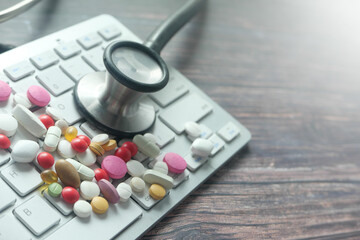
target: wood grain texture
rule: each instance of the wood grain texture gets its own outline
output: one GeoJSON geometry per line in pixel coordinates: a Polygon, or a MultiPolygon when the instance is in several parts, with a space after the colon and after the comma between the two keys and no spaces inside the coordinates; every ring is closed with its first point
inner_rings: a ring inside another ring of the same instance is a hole
{"type": "MultiPolygon", "coordinates": [[[[150,231],[145,235],[145,239],[360,239],[360,30],[360,3],[355,0],[323,0],[313,1],[291,0],[209,0],[205,9],[170,42],[163,52],[164,59],[183,73],[223,107],[249,128],[253,136],[248,148],[238,154],[212,177],[150,231]]],[[[42,3],[17,18],[0,25],[1,42],[19,45],[102,13],[108,13],[115,16],[143,39],[170,13],[184,2],[172,0],[104,0],[100,1],[90,0],[49,0],[42,3]]],[[[1,0],[0,7],[10,6],[11,0],[1,0]]]]}

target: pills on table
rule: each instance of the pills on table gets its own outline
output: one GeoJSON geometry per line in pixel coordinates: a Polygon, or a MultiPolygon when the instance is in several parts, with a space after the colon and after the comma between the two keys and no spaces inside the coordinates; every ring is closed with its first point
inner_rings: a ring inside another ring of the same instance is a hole
{"type": "Polygon", "coordinates": [[[136,192],[140,192],[144,191],[145,187],[145,183],[144,180],[138,177],[133,177],[130,181],[130,185],[133,191],[136,192]]]}
{"type": "Polygon", "coordinates": [[[105,151],[102,147],[100,147],[102,146],[97,143],[92,142],[89,146],[90,150],[94,153],[95,153],[96,156],[100,156],[104,155],[105,151]]]}
{"type": "Polygon", "coordinates": [[[161,185],[167,189],[168,189],[172,188],[173,184],[173,178],[167,175],[157,171],[148,169],[148,170],[145,171],[143,175],[143,180],[148,183],[151,184],[156,183],[161,185]]]}
{"type": "Polygon", "coordinates": [[[64,187],[61,194],[65,202],[72,204],[73,204],[78,201],[80,197],[79,193],[75,188],[71,187],[64,187]]]}
{"type": "Polygon", "coordinates": [[[165,154],[163,161],[167,164],[168,168],[169,171],[173,173],[179,174],[185,171],[187,164],[183,157],[182,158],[179,154],[173,153],[169,153],[165,154]]]}
{"type": "Polygon", "coordinates": [[[58,183],[56,182],[51,183],[48,187],[48,194],[52,197],[59,197],[63,189],[61,185],[58,183]]]}
{"type": "Polygon", "coordinates": [[[58,119],[55,123],[55,126],[59,127],[61,130],[62,135],[65,135],[66,129],[69,127],[66,121],[62,119],[59,120],[58,119]]]}
{"type": "Polygon", "coordinates": [[[119,202],[120,198],[120,197],[116,189],[108,180],[102,179],[98,182],[98,183],[100,190],[104,197],[104,198],[108,200],[108,202],[115,204],[115,203],[119,202]]]}
{"type": "Polygon", "coordinates": [[[156,144],[156,139],[154,135],[150,133],[145,133],[147,134],[144,134],[145,139],[146,138],[154,144],[156,144]]]}
{"type": "Polygon", "coordinates": [[[100,195],[100,189],[98,185],[94,182],[87,181],[83,181],[80,185],[80,193],[81,197],[85,199],[86,200],[91,200],[95,197],[100,195]]]}
{"type": "Polygon", "coordinates": [[[157,145],[147,138],[141,135],[136,135],[133,139],[133,141],[137,146],[140,151],[147,156],[153,158],[157,157],[160,153],[160,149],[157,145]]]}
{"type": "Polygon", "coordinates": [[[160,200],[163,199],[166,194],[166,190],[161,185],[157,184],[152,184],[149,189],[149,193],[152,198],[156,200],[160,200]]]}
{"type": "Polygon", "coordinates": [[[101,169],[102,168],[98,168],[94,170],[95,175],[95,179],[98,181],[100,181],[102,179],[109,180],[109,177],[105,170],[101,169]]]}
{"type": "Polygon", "coordinates": [[[78,188],[80,185],[80,177],[75,167],[70,163],[65,160],[61,159],[55,163],[55,169],[57,174],[61,181],[64,185],[69,186],[76,188],[78,188]]]}
{"type": "Polygon", "coordinates": [[[28,109],[21,105],[18,104],[13,108],[12,113],[14,117],[18,122],[20,124],[29,132],[34,136],[39,138],[43,136],[46,132],[47,130],[44,124],[39,120],[37,116],[28,109]]]}
{"type": "Polygon", "coordinates": [[[130,150],[124,147],[121,147],[117,149],[116,148],[115,155],[116,156],[122,159],[126,162],[128,162],[131,158],[131,154],[130,150]]]}
{"type": "Polygon", "coordinates": [[[45,151],[52,152],[54,152],[56,149],[60,140],[61,134],[61,129],[55,126],[50,126],[45,136],[43,147],[45,151]]]}
{"type": "Polygon", "coordinates": [[[100,146],[106,151],[110,151],[116,148],[117,144],[115,140],[112,139],[110,140],[106,143],[100,146]]]}
{"type": "Polygon", "coordinates": [[[203,157],[208,157],[210,154],[213,148],[214,147],[212,142],[211,141],[207,139],[198,138],[192,143],[191,148],[192,154],[203,157]]]}
{"type": "Polygon", "coordinates": [[[109,135],[107,134],[99,134],[95,136],[91,139],[92,142],[97,143],[100,145],[102,145],[108,142],[109,140],[109,135]]]}
{"type": "Polygon", "coordinates": [[[47,90],[46,91],[43,87],[35,85],[33,85],[29,87],[27,91],[27,96],[32,103],[37,106],[42,107],[47,106],[50,101],[51,98],[50,95],[47,90]]]}
{"type": "Polygon", "coordinates": [[[160,172],[167,175],[168,173],[168,166],[165,162],[161,161],[158,161],[154,164],[153,169],[154,170],[160,172]]]}
{"type": "Polygon", "coordinates": [[[29,140],[19,140],[14,146],[12,150],[11,155],[12,158],[15,162],[28,163],[34,160],[39,150],[39,145],[37,142],[29,140]]]}
{"type": "Polygon", "coordinates": [[[75,128],[77,127],[71,126],[67,128],[64,135],[65,139],[69,141],[70,143],[75,137],[76,139],[77,133],[78,135],[78,130],[75,128]]]}
{"type": "Polygon", "coordinates": [[[13,98],[14,105],[19,104],[23,106],[28,109],[32,107],[33,106],[31,102],[30,101],[27,96],[21,93],[16,93],[13,98]]]}
{"type": "Polygon", "coordinates": [[[74,150],[81,153],[86,151],[88,147],[87,143],[83,139],[77,138],[75,138],[71,140],[71,145],[74,150]]]}
{"type": "Polygon", "coordinates": [[[5,149],[9,148],[11,144],[10,140],[6,135],[2,134],[0,134],[0,147],[1,149],[5,149]]]}
{"type": "Polygon", "coordinates": [[[145,170],[143,164],[138,161],[134,160],[131,160],[126,163],[128,173],[133,177],[141,177],[143,174],[145,170]]]}
{"type": "Polygon", "coordinates": [[[3,134],[9,137],[13,136],[15,134],[18,127],[18,123],[16,119],[9,114],[0,114],[0,134],[3,134]]]}
{"type": "Polygon", "coordinates": [[[122,183],[119,184],[116,189],[120,197],[120,202],[124,202],[128,201],[128,200],[131,196],[132,195],[132,191],[130,185],[127,184],[122,182],[122,183]]]}
{"type": "Polygon", "coordinates": [[[58,109],[51,107],[48,106],[46,109],[47,116],[48,114],[52,119],[56,121],[61,119],[63,118],[60,111],[58,109]]]}
{"type": "Polygon", "coordinates": [[[58,144],[57,151],[59,154],[61,156],[65,158],[74,158],[76,156],[77,152],[71,147],[71,143],[68,141],[64,139],[61,139],[58,144]]]}
{"type": "Polygon", "coordinates": [[[97,196],[92,199],[91,204],[93,212],[97,213],[98,214],[103,214],[108,210],[109,206],[107,200],[105,198],[97,196]]]}
{"type": "Polygon", "coordinates": [[[88,147],[91,143],[91,142],[90,138],[84,135],[78,135],[77,138],[79,138],[83,140],[87,143],[88,147]]]}
{"type": "Polygon", "coordinates": [[[65,160],[70,163],[77,171],[81,180],[83,180],[92,181],[95,176],[95,172],[90,168],[73,159],[68,158],[68,159],[65,160]]]}
{"type": "Polygon", "coordinates": [[[131,157],[135,156],[137,154],[138,148],[135,143],[134,143],[130,141],[126,141],[128,142],[124,142],[122,145],[122,147],[124,147],[130,150],[131,154],[131,157]]]}
{"type": "Polygon", "coordinates": [[[185,131],[189,136],[193,138],[197,138],[200,137],[201,133],[201,128],[199,124],[195,122],[186,122],[185,125],[185,131]]]}
{"type": "Polygon", "coordinates": [[[54,171],[50,170],[45,170],[41,172],[40,176],[43,181],[47,184],[56,183],[58,180],[58,176],[54,171]]]}
{"type": "Polygon", "coordinates": [[[46,152],[42,152],[37,155],[37,161],[40,166],[45,169],[48,169],[52,167],[54,163],[54,158],[50,153],[46,152]]]}
{"type": "Polygon", "coordinates": [[[105,170],[111,178],[116,179],[120,179],[125,176],[125,175],[127,172],[127,167],[125,162],[120,158],[116,156],[111,155],[109,156],[108,156],[102,161],[101,168],[105,170]]]}
{"type": "Polygon", "coordinates": [[[0,81],[0,101],[4,101],[8,100],[9,96],[10,98],[11,91],[12,91],[10,86],[5,82],[4,81],[0,81]]]}
{"type": "Polygon", "coordinates": [[[76,215],[81,218],[86,218],[90,216],[91,214],[92,209],[91,204],[86,201],[82,200],[78,200],[77,203],[76,201],[73,207],[73,210],[76,215]]]}
{"type": "Polygon", "coordinates": [[[89,149],[91,148],[87,148],[84,152],[78,153],[77,152],[76,157],[80,163],[84,164],[85,166],[89,166],[95,163],[96,161],[96,155],[89,149]]]}

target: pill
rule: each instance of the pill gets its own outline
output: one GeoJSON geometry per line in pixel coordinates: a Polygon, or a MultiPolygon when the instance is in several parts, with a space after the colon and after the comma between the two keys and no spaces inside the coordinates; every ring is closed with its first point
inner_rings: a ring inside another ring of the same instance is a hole
{"type": "Polygon", "coordinates": [[[157,171],[148,169],[148,170],[145,171],[143,175],[143,180],[148,183],[151,184],[156,183],[161,185],[167,189],[168,189],[172,188],[173,184],[173,178],[167,175],[157,171]]]}
{"type": "Polygon", "coordinates": [[[60,183],[55,182],[51,183],[48,187],[48,194],[53,197],[59,197],[63,189],[61,185],[59,184],[60,183]]]}
{"type": "Polygon", "coordinates": [[[88,147],[84,152],[76,154],[76,157],[80,163],[84,164],[85,166],[89,166],[93,165],[96,161],[96,156],[88,147]]]}
{"type": "Polygon", "coordinates": [[[160,150],[159,147],[150,140],[147,138],[141,135],[136,135],[133,139],[133,141],[137,146],[140,151],[147,156],[154,158],[158,156],[160,154],[160,150]]]}
{"type": "Polygon", "coordinates": [[[163,199],[166,194],[166,190],[161,185],[157,184],[152,184],[149,189],[149,193],[152,198],[156,200],[160,200],[163,199]]]}
{"type": "Polygon", "coordinates": [[[99,134],[95,136],[91,139],[92,142],[97,143],[100,145],[102,145],[108,142],[109,140],[109,135],[107,134],[99,134]]]}
{"type": "Polygon", "coordinates": [[[110,140],[106,143],[100,146],[106,151],[110,151],[116,148],[117,144],[115,140],[112,139],[110,140]]]}
{"type": "Polygon", "coordinates": [[[131,196],[132,195],[132,191],[130,185],[127,184],[122,182],[122,183],[119,184],[116,189],[120,197],[120,202],[124,202],[128,201],[128,200],[131,196]]]}
{"type": "Polygon", "coordinates": [[[156,144],[156,139],[154,135],[150,133],[145,133],[147,134],[144,134],[145,139],[146,138],[154,144],[156,144]]]}
{"type": "Polygon", "coordinates": [[[154,164],[153,169],[154,170],[160,172],[167,175],[168,173],[168,166],[165,162],[161,161],[158,161],[154,164]]]}
{"type": "Polygon", "coordinates": [[[105,151],[102,147],[100,147],[102,146],[97,143],[92,142],[89,146],[90,150],[94,153],[95,153],[96,156],[100,156],[104,155],[105,151]]]}
{"type": "Polygon", "coordinates": [[[67,158],[66,161],[70,163],[77,171],[81,180],[83,180],[92,181],[95,176],[95,172],[90,168],[73,159],[67,158]]]}
{"type": "Polygon", "coordinates": [[[62,159],[59,159],[55,164],[55,169],[57,174],[61,181],[64,185],[69,186],[76,188],[78,188],[80,185],[80,177],[75,167],[70,163],[69,162],[62,159]]]}
{"type": "Polygon", "coordinates": [[[77,138],[79,138],[83,140],[87,143],[88,147],[91,143],[91,142],[90,138],[84,135],[78,135],[77,138]]]}
{"type": "Polygon", "coordinates": [[[67,186],[69,187],[64,187],[61,193],[62,197],[63,198],[65,202],[72,204],[73,204],[78,201],[80,197],[79,193],[75,188],[71,187],[67,186]]]}
{"type": "Polygon", "coordinates": [[[52,167],[54,163],[54,158],[50,153],[46,152],[42,152],[37,155],[37,161],[40,166],[45,169],[48,169],[52,167]]]}
{"type": "Polygon", "coordinates": [[[52,126],[54,126],[55,122],[54,121],[49,115],[43,114],[39,116],[39,119],[44,125],[47,129],[52,126]]]}
{"type": "Polygon", "coordinates": [[[64,139],[61,139],[58,144],[57,151],[61,157],[62,156],[64,158],[73,158],[75,157],[77,152],[71,147],[71,143],[68,141],[64,139]]]}
{"type": "Polygon", "coordinates": [[[97,196],[92,199],[91,204],[93,212],[98,213],[96,214],[101,214],[105,213],[108,209],[109,206],[107,200],[105,198],[97,196]]]}
{"type": "Polygon", "coordinates": [[[123,142],[122,147],[124,147],[130,150],[131,154],[132,157],[136,155],[138,150],[138,148],[135,143],[128,141],[124,143],[123,142]]]}
{"type": "Polygon", "coordinates": [[[73,210],[76,215],[81,218],[86,218],[90,216],[91,214],[92,209],[91,204],[84,200],[79,200],[76,202],[75,203],[73,207],[73,210]]]}
{"type": "Polygon", "coordinates": [[[183,157],[182,158],[179,154],[173,153],[169,153],[165,154],[163,161],[167,164],[168,168],[169,171],[173,173],[179,174],[185,171],[187,164],[183,157]]]}
{"type": "Polygon", "coordinates": [[[5,82],[4,81],[0,81],[0,101],[5,101],[9,99],[7,98],[9,98],[12,91],[10,86],[5,82]]]}
{"type": "Polygon", "coordinates": [[[9,114],[0,114],[0,134],[3,134],[9,137],[13,136],[15,134],[18,127],[18,123],[16,119],[9,114]]]}
{"type": "Polygon", "coordinates": [[[50,126],[45,136],[43,147],[44,150],[48,152],[54,152],[56,149],[59,143],[61,135],[61,130],[60,128],[55,126],[50,126]]]}
{"type": "Polygon", "coordinates": [[[28,163],[34,160],[39,150],[39,145],[37,142],[29,140],[18,140],[20,141],[16,142],[12,150],[11,155],[12,158],[15,162],[28,163]]]}
{"type": "Polygon", "coordinates": [[[94,182],[87,181],[83,181],[80,185],[80,193],[81,197],[85,199],[86,200],[91,200],[95,197],[100,195],[100,189],[98,185],[94,182]]]}
{"type": "Polygon", "coordinates": [[[211,141],[207,139],[198,138],[192,143],[191,148],[191,150],[193,154],[201,157],[208,157],[210,154],[213,148],[214,147],[212,142],[211,141]]]}
{"type": "Polygon", "coordinates": [[[13,98],[14,105],[19,104],[23,106],[28,109],[32,107],[33,106],[31,102],[30,101],[27,96],[21,93],[16,93],[13,98]]]}
{"type": "Polygon", "coordinates": [[[67,128],[64,135],[65,139],[69,141],[70,143],[75,137],[76,139],[77,133],[78,135],[78,130],[75,128],[77,127],[71,126],[67,128]]]}
{"type": "Polygon", "coordinates": [[[135,160],[131,160],[126,163],[128,173],[133,177],[141,177],[143,174],[145,170],[143,164],[135,160]]]}
{"type": "Polygon", "coordinates": [[[61,119],[63,118],[60,111],[58,109],[51,107],[48,106],[46,109],[47,116],[48,114],[52,119],[56,121],[61,119]]]}
{"type": "Polygon", "coordinates": [[[66,130],[68,127],[68,125],[66,121],[62,119],[59,119],[61,120],[57,120],[55,123],[55,126],[59,127],[61,129],[62,135],[65,135],[66,130]]]}
{"type": "Polygon", "coordinates": [[[117,149],[116,148],[115,155],[116,156],[122,159],[126,162],[128,162],[131,158],[131,154],[130,150],[124,147],[121,147],[117,149]]]}
{"type": "Polygon", "coordinates": [[[102,168],[98,168],[94,170],[95,175],[95,179],[98,181],[100,181],[102,179],[109,180],[109,177],[105,170],[101,169],[102,168]]]}
{"type": "Polygon", "coordinates": [[[201,128],[199,124],[195,122],[186,122],[184,128],[185,126],[185,131],[189,136],[193,138],[197,138],[200,137],[201,133],[201,128]]]}
{"type": "Polygon", "coordinates": [[[54,183],[58,181],[58,176],[54,171],[50,170],[45,170],[41,172],[40,176],[43,181],[47,184],[49,184],[54,183]]]}
{"type": "Polygon", "coordinates": [[[130,181],[130,185],[133,191],[136,192],[142,192],[145,188],[145,184],[144,180],[138,177],[133,177],[130,181]]]}
{"type": "Polygon", "coordinates": [[[71,140],[71,145],[74,150],[80,153],[84,152],[88,149],[88,145],[87,145],[86,141],[83,140],[79,138],[75,138],[71,140]]]}
{"type": "Polygon", "coordinates": [[[1,149],[5,149],[9,148],[11,144],[10,140],[6,135],[2,134],[0,134],[0,147],[1,149]]]}
{"type": "Polygon", "coordinates": [[[126,172],[127,174],[127,169],[126,164],[122,159],[116,156],[111,155],[109,156],[108,156],[102,161],[101,168],[105,170],[109,176],[110,177],[114,179],[120,179],[125,176],[126,172]]]}
{"type": "Polygon", "coordinates": [[[47,129],[46,128],[42,122],[37,118],[37,116],[28,109],[21,105],[18,104],[13,108],[12,113],[14,117],[18,122],[20,124],[29,132],[36,137],[40,138],[41,137],[45,134],[47,129]]]}
{"type": "Polygon", "coordinates": [[[47,106],[50,101],[51,98],[50,95],[47,90],[46,91],[43,87],[35,85],[33,85],[29,87],[27,91],[27,96],[32,103],[37,106],[42,107],[47,106]]]}
{"type": "Polygon", "coordinates": [[[120,201],[120,197],[116,189],[108,180],[102,179],[98,182],[98,183],[100,190],[105,199],[107,199],[107,201],[114,204],[120,201]]]}

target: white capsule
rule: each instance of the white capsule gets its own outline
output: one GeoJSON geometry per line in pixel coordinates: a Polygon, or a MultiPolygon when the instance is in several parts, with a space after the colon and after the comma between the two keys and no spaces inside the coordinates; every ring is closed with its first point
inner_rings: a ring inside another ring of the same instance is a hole
{"type": "Polygon", "coordinates": [[[82,218],[86,218],[90,216],[92,211],[92,209],[91,204],[84,200],[79,200],[74,204],[73,208],[74,212],[78,217],[82,218]]]}
{"type": "Polygon", "coordinates": [[[55,126],[50,126],[47,132],[44,140],[43,149],[48,152],[53,152],[55,151],[60,140],[61,134],[61,129],[55,126]]]}
{"type": "Polygon", "coordinates": [[[207,139],[198,138],[192,143],[191,148],[191,150],[193,154],[201,157],[208,157],[211,153],[212,150],[214,146],[212,142],[211,141],[207,139]]]}
{"type": "Polygon", "coordinates": [[[65,135],[66,129],[69,127],[66,121],[62,119],[59,120],[55,122],[55,126],[59,127],[61,129],[62,135],[65,135]]]}
{"type": "Polygon", "coordinates": [[[9,114],[0,114],[0,134],[3,134],[9,137],[13,136],[15,134],[18,127],[18,123],[16,119],[9,114]]]}
{"type": "Polygon", "coordinates": [[[46,109],[46,113],[54,120],[56,121],[62,119],[63,119],[63,118],[60,111],[58,109],[51,107],[48,106],[46,109]]]}
{"type": "Polygon", "coordinates": [[[59,143],[57,149],[57,151],[60,155],[61,156],[65,158],[73,158],[75,157],[77,152],[71,147],[71,143],[68,141],[64,139],[61,139],[59,143]]]}
{"type": "Polygon", "coordinates": [[[195,122],[188,122],[186,123],[185,124],[185,131],[190,137],[195,139],[196,138],[200,137],[201,133],[201,128],[199,124],[195,122]]]}
{"type": "Polygon", "coordinates": [[[28,109],[32,107],[32,103],[30,101],[27,96],[21,93],[17,93],[15,94],[14,95],[13,100],[15,105],[18,104],[22,105],[23,106],[28,109]]]}
{"type": "Polygon", "coordinates": [[[140,192],[144,191],[145,187],[145,183],[144,180],[138,177],[133,177],[130,181],[130,185],[133,191],[136,192],[140,192]]]}
{"type": "Polygon", "coordinates": [[[81,180],[83,180],[92,181],[95,176],[95,172],[90,168],[84,165],[73,159],[69,158],[67,158],[66,161],[67,161],[73,165],[77,171],[79,175],[81,180]]]}
{"type": "Polygon", "coordinates": [[[43,123],[39,120],[37,116],[28,109],[21,105],[17,104],[12,111],[12,113],[14,117],[18,122],[20,124],[29,132],[34,136],[39,138],[43,136],[46,132],[47,130],[43,123]]]}
{"type": "Polygon", "coordinates": [[[11,155],[12,158],[15,162],[26,163],[32,162],[35,158],[36,157],[40,147],[38,143],[34,141],[28,140],[19,140],[14,146],[12,150],[11,155]]]}
{"type": "Polygon", "coordinates": [[[127,184],[123,182],[119,184],[116,189],[120,197],[120,202],[124,202],[128,201],[128,200],[132,194],[132,191],[130,185],[127,184]]]}
{"type": "Polygon", "coordinates": [[[173,178],[167,175],[157,171],[148,169],[148,170],[145,171],[143,175],[143,180],[148,183],[151,184],[155,183],[159,184],[165,188],[167,189],[171,189],[173,186],[173,178]]]}

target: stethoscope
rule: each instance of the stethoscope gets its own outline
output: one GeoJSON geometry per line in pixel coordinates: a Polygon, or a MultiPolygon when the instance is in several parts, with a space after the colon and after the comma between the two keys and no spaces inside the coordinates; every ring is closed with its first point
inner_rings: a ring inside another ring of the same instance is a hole
{"type": "MultiPolygon", "coordinates": [[[[92,123],[98,128],[113,135],[124,137],[130,137],[136,134],[144,133],[152,127],[156,119],[154,107],[149,105],[143,104],[138,101],[144,94],[158,91],[164,88],[167,84],[169,80],[169,71],[165,62],[160,56],[160,52],[173,35],[198,11],[205,0],[189,0],[184,5],[161,24],[148,38],[144,44],[126,41],[119,41],[113,42],[106,47],[104,51],[103,60],[106,68],[106,72],[97,72],[88,74],[78,81],[74,90],[74,97],[80,111],[86,119],[92,123]]],[[[26,0],[27,4],[33,4],[41,0],[26,0]]],[[[28,5],[23,5],[24,9],[31,7],[28,5]]],[[[21,13],[18,9],[15,15],[21,13]]],[[[15,16],[8,13],[8,16],[15,16]]]]}

